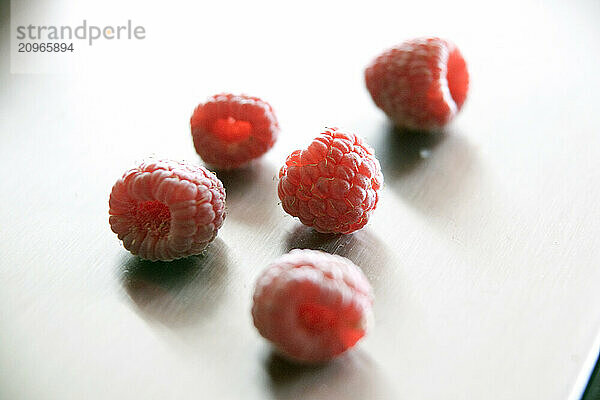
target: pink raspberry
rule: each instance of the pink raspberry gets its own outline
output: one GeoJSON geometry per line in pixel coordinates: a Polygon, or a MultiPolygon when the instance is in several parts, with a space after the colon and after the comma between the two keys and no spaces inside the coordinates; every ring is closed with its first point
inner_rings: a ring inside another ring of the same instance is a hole
{"type": "Polygon", "coordinates": [[[434,130],[443,127],[457,114],[466,99],[469,82],[469,76],[465,60],[457,47],[451,42],[435,37],[433,38],[420,38],[407,41],[386,51],[377,57],[365,71],[366,85],[374,101],[396,125],[419,130],[434,130]]]}
{"type": "Polygon", "coordinates": [[[270,105],[258,98],[243,95],[219,94],[211,97],[203,104],[198,105],[193,114],[190,121],[193,140],[196,151],[207,164],[220,169],[231,169],[239,167],[262,155],[272,147],[275,142],[279,132],[279,126],[274,113],[270,105]]]}
{"type": "Polygon", "coordinates": [[[312,363],[327,361],[339,355],[355,345],[366,333],[367,323],[371,318],[373,297],[371,286],[362,271],[348,259],[314,250],[300,250],[296,249],[274,261],[258,278],[253,298],[254,302],[252,312],[254,324],[262,336],[271,341],[281,354],[295,361],[312,363]]]}
{"type": "Polygon", "coordinates": [[[147,160],[136,167],[127,171],[113,186],[109,201],[109,220],[112,230],[116,233],[126,249],[144,259],[168,261],[201,253],[215,237],[225,218],[225,191],[221,182],[215,175],[203,167],[176,161],[164,160],[147,160]]]}
{"type": "Polygon", "coordinates": [[[373,149],[365,143],[363,139],[351,133],[341,131],[337,128],[328,128],[315,138],[306,150],[297,150],[289,155],[279,173],[278,195],[285,211],[291,215],[299,218],[302,223],[322,233],[350,233],[362,228],[368,221],[378,202],[378,191],[384,182],[379,162],[375,157],[373,149]]]}

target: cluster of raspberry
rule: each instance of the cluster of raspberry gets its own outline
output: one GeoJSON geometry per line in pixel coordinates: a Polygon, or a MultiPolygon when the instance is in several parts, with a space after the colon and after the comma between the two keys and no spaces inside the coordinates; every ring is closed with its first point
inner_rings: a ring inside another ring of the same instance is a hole
{"type": "MultiPolygon", "coordinates": [[[[285,356],[298,362],[323,362],[343,353],[365,335],[372,311],[372,289],[361,269],[345,258],[313,250],[294,250],[275,261],[262,273],[256,284],[252,311],[255,327],[285,356]]],[[[221,181],[205,167],[184,162],[150,159],[127,171],[113,186],[109,201],[110,226],[128,251],[144,259],[168,261],[201,253],[216,236],[225,219],[225,190],[221,181]]],[[[365,226],[377,206],[383,181],[380,165],[371,147],[359,135],[336,128],[327,128],[311,141],[309,147],[290,153],[280,170],[277,190],[283,210],[321,233],[349,234],[365,226]]],[[[365,70],[366,85],[375,103],[396,125],[417,130],[437,130],[446,125],[462,107],[468,91],[469,77],[465,61],[457,47],[449,41],[434,37],[409,40],[382,53],[365,70]]],[[[280,128],[272,107],[260,98],[226,93],[213,96],[195,109],[190,122],[195,149],[206,164],[218,170],[235,169],[246,165],[268,151],[276,141],[280,128]]]]}

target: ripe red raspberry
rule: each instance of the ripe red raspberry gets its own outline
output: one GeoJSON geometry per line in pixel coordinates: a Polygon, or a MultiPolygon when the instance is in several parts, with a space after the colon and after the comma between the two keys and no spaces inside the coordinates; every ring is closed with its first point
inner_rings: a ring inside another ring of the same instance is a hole
{"type": "Polygon", "coordinates": [[[371,318],[371,313],[373,298],[371,286],[361,270],[346,258],[313,250],[300,250],[296,249],[274,261],[257,280],[252,311],[254,324],[262,336],[271,341],[283,355],[300,362],[321,362],[329,360],[354,346],[357,341],[365,335],[368,322],[371,318]]]}
{"type": "Polygon", "coordinates": [[[378,191],[384,182],[379,162],[375,157],[373,149],[365,143],[363,139],[351,133],[342,132],[337,128],[328,128],[312,141],[306,150],[296,150],[287,157],[285,164],[280,170],[279,175],[278,195],[286,212],[299,218],[302,223],[322,233],[350,233],[362,228],[368,221],[378,202],[378,191]]]}
{"type": "Polygon", "coordinates": [[[124,247],[133,254],[152,261],[158,260],[167,261],[201,253],[215,237],[225,218],[225,191],[221,182],[215,175],[203,167],[170,160],[147,160],[136,167],[127,171],[113,186],[109,201],[109,221],[112,229],[123,242],[124,247]]]}
{"type": "Polygon", "coordinates": [[[421,130],[433,130],[441,128],[449,122],[461,108],[467,96],[469,77],[465,61],[458,48],[451,42],[437,38],[420,38],[407,41],[386,51],[375,59],[365,71],[366,85],[375,103],[399,126],[421,130]]]}
{"type": "Polygon", "coordinates": [[[262,155],[274,145],[279,132],[279,126],[274,113],[270,105],[258,98],[243,95],[223,94],[213,95],[206,103],[197,106],[191,118],[191,131],[196,151],[207,164],[220,169],[231,169],[239,167],[262,155]]]}

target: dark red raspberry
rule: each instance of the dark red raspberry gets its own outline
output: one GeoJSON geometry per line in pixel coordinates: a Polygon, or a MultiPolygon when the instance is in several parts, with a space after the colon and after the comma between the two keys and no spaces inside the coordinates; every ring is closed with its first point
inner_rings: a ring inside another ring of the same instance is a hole
{"type": "Polygon", "coordinates": [[[243,95],[219,94],[210,98],[203,104],[198,105],[191,118],[191,131],[196,151],[208,165],[221,169],[231,169],[239,167],[262,155],[272,147],[275,142],[279,132],[279,126],[274,113],[270,105],[258,98],[243,95]]]}
{"type": "Polygon", "coordinates": [[[278,195],[286,212],[300,219],[302,223],[322,233],[350,233],[362,228],[368,221],[378,202],[378,191],[384,182],[378,159],[375,158],[373,149],[365,143],[363,139],[351,133],[342,132],[337,128],[330,128],[321,133],[305,150],[297,150],[289,155],[279,173],[278,195]]]}
{"type": "Polygon", "coordinates": [[[355,345],[357,341],[365,335],[371,316],[373,298],[371,286],[361,270],[349,260],[339,256],[312,250],[293,250],[272,263],[257,280],[252,311],[254,324],[262,336],[271,341],[282,354],[296,361],[313,363],[326,361],[342,353],[355,345]]]}
{"type": "Polygon", "coordinates": [[[386,51],[375,59],[365,71],[366,85],[374,101],[398,126],[421,130],[436,130],[447,124],[461,108],[467,96],[469,77],[465,60],[457,47],[451,42],[436,37],[432,38],[420,38],[407,41],[386,51]]]}
{"type": "Polygon", "coordinates": [[[152,261],[158,260],[167,261],[201,253],[215,237],[225,218],[225,191],[221,182],[215,175],[203,167],[169,160],[147,160],[135,168],[128,170],[113,186],[109,201],[109,221],[112,229],[123,242],[124,247],[133,254],[152,261]]]}

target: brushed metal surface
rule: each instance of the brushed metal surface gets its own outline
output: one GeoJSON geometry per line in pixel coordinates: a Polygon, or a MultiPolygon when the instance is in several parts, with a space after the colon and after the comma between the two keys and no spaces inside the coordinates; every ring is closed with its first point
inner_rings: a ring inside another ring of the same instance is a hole
{"type": "MultiPolygon", "coordinates": [[[[211,2],[161,4],[60,2],[56,5],[82,8],[88,17],[136,18],[147,27],[146,41],[87,49],[108,54],[101,68],[61,74],[10,74],[10,57],[3,57],[0,132],[1,198],[0,223],[0,397],[8,399],[201,399],[342,399],[561,399],[578,396],[597,346],[600,329],[600,202],[600,153],[599,2],[437,2],[412,4],[325,2],[296,5],[256,2],[230,4],[211,2]],[[203,255],[167,264],[140,261],[125,251],[108,226],[108,194],[113,183],[133,162],[151,154],[197,162],[189,132],[189,118],[196,103],[219,91],[246,92],[271,102],[283,128],[279,142],[263,159],[238,172],[218,173],[227,189],[227,219],[216,240],[203,255]],[[323,367],[296,367],[277,358],[251,325],[250,307],[254,279],[271,260],[293,248],[313,248],[344,255],[362,267],[376,292],[374,328],[354,351],[323,367]],[[364,135],[381,160],[385,181],[380,204],[366,228],[348,236],[319,235],[282,211],[276,193],[277,171],[288,153],[305,145],[324,126],[340,125],[364,135]],[[471,69],[472,86],[465,108],[443,135],[422,136],[394,130],[370,100],[362,79],[362,69],[377,52],[407,37],[432,33],[451,38],[462,48],[471,69]]],[[[3,38],[9,36],[9,25],[1,25],[3,38]]]]}

